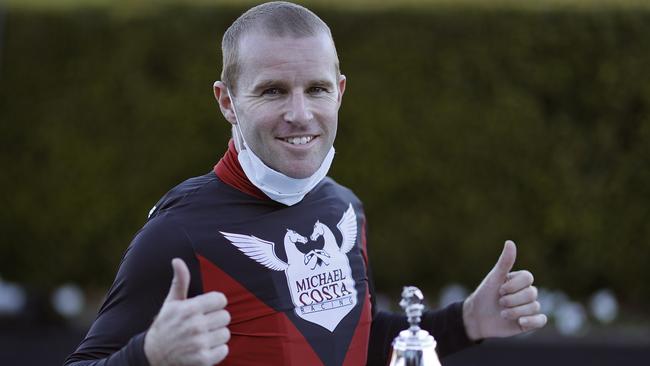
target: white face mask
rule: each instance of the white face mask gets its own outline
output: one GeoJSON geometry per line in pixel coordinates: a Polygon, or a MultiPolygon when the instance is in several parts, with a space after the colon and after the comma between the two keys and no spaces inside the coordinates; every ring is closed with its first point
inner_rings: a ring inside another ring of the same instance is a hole
{"type": "MultiPolygon", "coordinates": [[[[244,135],[241,129],[234,102],[229,90],[226,90],[231,101],[236,122],[236,127],[244,145],[239,147],[238,160],[244,172],[250,181],[270,198],[275,201],[286,205],[291,206],[301,201],[307,193],[311,191],[327,174],[333,161],[335,150],[332,146],[318,169],[310,177],[298,179],[290,177],[269,167],[254,153],[245,140],[244,135]]],[[[239,142],[235,141],[238,146],[239,142]]]]}

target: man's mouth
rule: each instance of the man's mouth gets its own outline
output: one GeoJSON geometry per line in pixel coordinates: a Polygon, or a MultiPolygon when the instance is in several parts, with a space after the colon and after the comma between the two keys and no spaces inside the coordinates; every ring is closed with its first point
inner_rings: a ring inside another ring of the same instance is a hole
{"type": "Polygon", "coordinates": [[[311,135],[307,136],[296,136],[284,138],[282,138],[282,140],[290,144],[295,145],[304,145],[310,142],[314,139],[315,136],[311,135]]]}

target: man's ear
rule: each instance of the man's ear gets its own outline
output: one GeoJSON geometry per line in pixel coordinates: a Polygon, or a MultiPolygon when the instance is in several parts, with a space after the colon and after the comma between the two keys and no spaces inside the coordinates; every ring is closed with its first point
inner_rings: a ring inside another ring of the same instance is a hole
{"type": "Polygon", "coordinates": [[[222,114],[227,121],[234,125],[237,124],[237,120],[235,114],[231,98],[229,97],[227,86],[221,81],[216,81],[213,85],[214,96],[218,103],[222,114]]]}
{"type": "Polygon", "coordinates": [[[345,75],[340,75],[338,81],[337,85],[338,91],[338,102],[340,108],[340,104],[341,106],[343,96],[346,86],[346,79],[345,75]]]}

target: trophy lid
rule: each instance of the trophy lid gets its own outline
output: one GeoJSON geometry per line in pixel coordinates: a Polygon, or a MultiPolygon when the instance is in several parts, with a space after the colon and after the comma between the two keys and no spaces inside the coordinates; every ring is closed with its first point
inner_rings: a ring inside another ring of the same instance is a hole
{"type": "Polygon", "coordinates": [[[416,286],[404,286],[402,293],[402,299],[399,304],[404,310],[407,316],[408,322],[410,326],[409,330],[415,333],[420,329],[419,325],[424,308],[423,301],[423,294],[416,286]]]}
{"type": "Polygon", "coordinates": [[[436,346],[436,342],[433,337],[426,331],[419,327],[424,308],[422,292],[416,287],[412,286],[406,286],[402,292],[402,299],[399,304],[405,311],[409,325],[409,328],[400,332],[398,336],[393,340],[390,366],[440,366],[440,362],[435,351],[436,346]]]}
{"type": "Polygon", "coordinates": [[[435,349],[437,344],[435,340],[428,332],[423,330],[418,330],[415,334],[409,329],[400,332],[398,337],[395,338],[393,342],[393,347],[395,350],[399,350],[403,351],[410,350],[435,349]]]}

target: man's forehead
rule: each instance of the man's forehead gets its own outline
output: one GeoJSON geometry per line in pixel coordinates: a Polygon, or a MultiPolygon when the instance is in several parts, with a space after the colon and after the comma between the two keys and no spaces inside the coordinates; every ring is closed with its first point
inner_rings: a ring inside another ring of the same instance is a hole
{"type": "Polygon", "coordinates": [[[241,60],[255,55],[261,51],[269,50],[274,51],[272,54],[278,54],[284,51],[288,51],[304,49],[308,49],[319,52],[321,54],[331,54],[336,58],[336,53],[333,42],[330,36],[323,31],[313,35],[297,36],[289,35],[277,36],[265,34],[260,31],[253,31],[243,36],[242,36],[239,42],[239,56],[241,60]]]}
{"type": "Polygon", "coordinates": [[[323,33],[312,36],[297,37],[289,36],[271,36],[258,33],[253,33],[242,37],[239,45],[238,60],[241,67],[241,77],[249,78],[261,75],[249,75],[250,71],[256,74],[265,71],[319,71],[329,73],[335,76],[337,72],[337,60],[336,51],[329,35],[323,33]]]}

